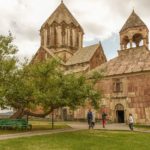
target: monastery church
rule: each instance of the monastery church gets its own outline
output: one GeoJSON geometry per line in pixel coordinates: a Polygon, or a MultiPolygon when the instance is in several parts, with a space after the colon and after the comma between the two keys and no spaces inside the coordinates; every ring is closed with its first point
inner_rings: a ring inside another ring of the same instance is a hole
{"type": "MultiPolygon", "coordinates": [[[[31,61],[41,60],[49,58],[59,59],[62,67],[65,73],[80,73],[89,74],[94,71],[102,72],[103,69],[104,78],[100,81],[96,83],[96,88],[103,93],[102,104],[102,109],[105,109],[108,114],[109,118],[112,122],[117,122],[122,123],[126,122],[128,117],[129,113],[133,114],[135,122],[138,123],[150,124],[150,53],[148,45],[149,43],[149,32],[148,28],[138,15],[133,11],[120,31],[120,50],[118,50],[118,56],[108,62],[107,60],[101,43],[96,44],[85,47],[83,47],[83,40],[84,30],[78,22],[72,15],[68,9],[62,1],[61,3],[52,14],[46,21],[42,26],[40,30],[41,41],[41,45],[39,49],[31,61]]],[[[87,109],[81,108],[72,113],[66,108],[62,109],[63,118],[67,120],[72,117],[76,119],[82,119],[86,117],[87,109]]],[[[99,109],[98,115],[101,111],[99,109]]]]}

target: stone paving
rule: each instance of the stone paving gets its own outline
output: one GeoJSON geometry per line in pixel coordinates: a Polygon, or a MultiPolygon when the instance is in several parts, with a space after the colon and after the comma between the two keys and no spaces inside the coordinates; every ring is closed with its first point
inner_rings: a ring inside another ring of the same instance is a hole
{"type": "MultiPolygon", "coordinates": [[[[100,123],[96,123],[94,129],[98,129],[113,130],[125,130],[129,131],[129,129],[128,125],[124,124],[106,124],[106,126],[104,129],[100,123]]],[[[68,125],[75,129],[88,129],[88,124],[86,123],[80,123],[76,122],[78,123],[68,123],[68,125]]]]}
{"type": "MultiPolygon", "coordinates": [[[[130,131],[130,130],[127,124],[123,123],[120,124],[116,123],[110,124],[106,124],[106,127],[104,128],[103,129],[102,124],[98,123],[96,123],[94,129],[108,130],[112,130],[125,131],[130,131]]],[[[82,130],[87,129],[88,129],[88,124],[86,123],[81,123],[78,122],[74,123],[68,123],[68,125],[74,129],[82,130]]],[[[134,131],[138,132],[149,133],[150,133],[150,130],[142,128],[134,128],[134,131]]]]}

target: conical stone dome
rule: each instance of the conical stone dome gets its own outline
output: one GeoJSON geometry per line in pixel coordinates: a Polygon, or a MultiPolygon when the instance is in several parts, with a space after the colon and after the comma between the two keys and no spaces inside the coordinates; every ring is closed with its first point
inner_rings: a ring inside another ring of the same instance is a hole
{"type": "Polygon", "coordinates": [[[135,12],[134,9],[133,11],[125,23],[120,32],[122,32],[128,29],[129,28],[137,27],[144,26],[147,28],[147,26],[145,24],[135,12]]]}

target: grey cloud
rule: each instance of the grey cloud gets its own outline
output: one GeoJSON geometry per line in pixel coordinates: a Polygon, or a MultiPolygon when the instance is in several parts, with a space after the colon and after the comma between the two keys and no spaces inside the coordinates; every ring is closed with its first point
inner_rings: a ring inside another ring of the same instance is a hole
{"type": "MultiPolygon", "coordinates": [[[[106,36],[102,39],[109,39],[113,33],[118,33],[132,11],[133,7],[134,6],[137,13],[142,19],[150,28],[150,21],[149,12],[150,0],[134,0],[136,4],[132,5],[130,0],[64,0],[64,2],[84,29],[87,36],[91,39],[91,37],[100,38],[106,36]],[[92,11],[96,11],[98,17],[92,17],[92,11]],[[104,12],[106,7],[106,14],[104,12]]],[[[39,31],[40,27],[47,17],[51,14],[48,13],[51,12],[60,4],[61,0],[12,0],[8,6],[6,0],[0,0],[0,14],[1,22],[0,34],[3,34],[5,30],[8,33],[9,30],[11,30],[17,38],[17,39],[23,43],[30,41],[37,42],[35,43],[40,43],[39,38],[39,31]]],[[[93,39],[93,42],[98,41],[98,39],[93,39]]],[[[23,47],[21,51],[25,51],[24,45],[23,47]]],[[[32,46],[29,46],[29,50],[30,48],[32,46]]],[[[112,41],[109,42],[112,43],[112,41]]],[[[23,44],[26,45],[28,44],[23,44]]]]}
{"type": "Polygon", "coordinates": [[[30,40],[34,41],[38,39],[38,33],[37,35],[38,31],[34,28],[36,27],[28,25],[22,24],[20,24],[15,21],[11,21],[10,24],[12,31],[17,34],[17,36],[23,40],[30,40]]]}
{"type": "Polygon", "coordinates": [[[89,30],[90,32],[88,33],[99,34],[104,34],[107,29],[106,28],[106,27],[101,24],[101,25],[90,22],[87,23],[86,21],[84,24],[85,29],[89,30]]]}

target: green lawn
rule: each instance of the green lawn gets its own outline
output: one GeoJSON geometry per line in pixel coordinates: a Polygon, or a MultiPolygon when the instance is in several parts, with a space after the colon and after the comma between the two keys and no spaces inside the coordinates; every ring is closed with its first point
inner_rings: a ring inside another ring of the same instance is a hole
{"type": "Polygon", "coordinates": [[[136,125],[133,126],[140,129],[150,130],[150,125],[140,125],[136,124],[136,125]]]}
{"type": "MultiPolygon", "coordinates": [[[[32,131],[37,131],[46,130],[50,130],[52,129],[51,122],[46,120],[33,120],[28,122],[30,123],[28,124],[32,124],[32,131]]],[[[9,134],[24,132],[28,132],[25,130],[0,130],[0,135],[9,134]]],[[[55,122],[54,125],[54,129],[71,128],[63,122],[55,122]]]]}
{"type": "Polygon", "coordinates": [[[67,133],[60,133],[51,135],[39,136],[24,138],[14,139],[10,140],[0,141],[0,150],[18,150],[18,148],[21,150],[149,150],[150,148],[150,134],[146,133],[131,132],[115,131],[106,131],[96,130],[93,130],[89,131],[82,131],[67,133]]]}

